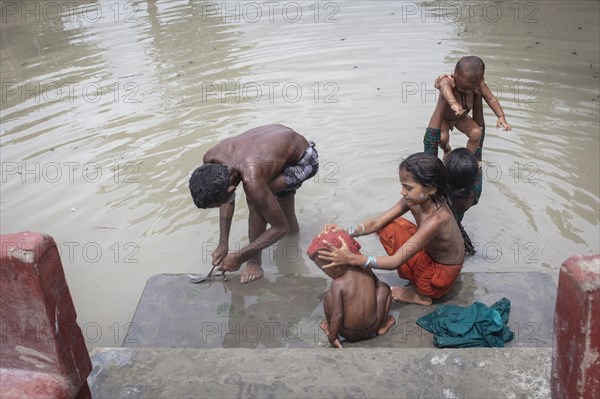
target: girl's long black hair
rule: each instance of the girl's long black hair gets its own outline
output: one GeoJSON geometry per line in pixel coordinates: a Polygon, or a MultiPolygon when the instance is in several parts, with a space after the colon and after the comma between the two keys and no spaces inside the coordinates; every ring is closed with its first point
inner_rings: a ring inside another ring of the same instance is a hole
{"type": "Polygon", "coordinates": [[[445,167],[441,160],[436,156],[422,152],[411,155],[402,161],[398,170],[403,170],[411,174],[415,181],[426,187],[432,187],[436,188],[436,192],[431,198],[438,208],[447,203],[451,210],[453,209],[449,186],[445,167]]]}

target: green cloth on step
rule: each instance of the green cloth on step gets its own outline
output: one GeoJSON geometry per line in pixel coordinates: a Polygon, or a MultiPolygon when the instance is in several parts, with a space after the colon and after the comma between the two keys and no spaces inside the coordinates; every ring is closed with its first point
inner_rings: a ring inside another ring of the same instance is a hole
{"type": "Polygon", "coordinates": [[[441,305],[433,312],[418,319],[417,324],[434,335],[433,340],[434,345],[441,348],[450,347],[504,347],[504,343],[513,339],[514,334],[506,325],[508,321],[510,312],[510,300],[503,298],[489,307],[477,301],[467,308],[455,305],[441,305]]]}

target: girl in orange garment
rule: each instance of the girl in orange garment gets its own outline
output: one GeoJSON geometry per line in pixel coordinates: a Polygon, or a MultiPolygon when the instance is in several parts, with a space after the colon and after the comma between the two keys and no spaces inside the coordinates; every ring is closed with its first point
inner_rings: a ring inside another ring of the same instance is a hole
{"type": "MultiPolygon", "coordinates": [[[[440,159],[432,155],[424,153],[417,153],[410,156],[400,164],[399,171],[402,198],[391,208],[376,217],[344,230],[354,237],[370,234],[377,232],[388,256],[368,256],[352,253],[344,241],[340,249],[330,244],[328,249],[318,251],[319,258],[329,262],[324,268],[332,267],[343,264],[375,269],[396,269],[400,277],[411,282],[413,286],[392,287],[392,295],[395,300],[425,305],[431,305],[433,299],[443,296],[450,290],[458,278],[463,264],[465,255],[463,238],[455,218],[451,210],[449,191],[444,165],[440,159]],[[416,221],[416,225],[401,217],[409,210],[416,221]]],[[[343,230],[339,225],[325,225],[325,232],[343,230]]]]}

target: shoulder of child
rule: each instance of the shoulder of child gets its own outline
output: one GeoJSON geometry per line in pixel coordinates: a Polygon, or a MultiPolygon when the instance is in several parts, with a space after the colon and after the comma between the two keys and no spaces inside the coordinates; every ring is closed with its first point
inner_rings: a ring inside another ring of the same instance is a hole
{"type": "Polygon", "coordinates": [[[450,221],[454,219],[452,212],[445,206],[442,207],[429,216],[426,220],[428,224],[432,224],[441,228],[450,221]]]}

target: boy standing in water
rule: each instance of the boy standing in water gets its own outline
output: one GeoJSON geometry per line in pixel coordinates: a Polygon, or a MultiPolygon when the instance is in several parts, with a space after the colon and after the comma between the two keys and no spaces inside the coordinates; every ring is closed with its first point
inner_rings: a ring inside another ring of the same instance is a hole
{"type": "Polygon", "coordinates": [[[482,97],[498,118],[496,127],[502,126],[506,132],[513,128],[506,120],[503,109],[484,81],[484,75],[485,65],[479,57],[473,56],[468,56],[460,59],[456,65],[453,75],[442,75],[435,80],[435,87],[439,89],[441,94],[438,99],[437,104],[426,131],[425,140],[437,142],[444,152],[444,163],[451,150],[449,143],[449,130],[455,127],[467,135],[468,139],[466,148],[472,153],[476,155],[480,145],[482,131],[479,125],[468,114],[474,107],[482,103],[482,97]]]}
{"type": "Polygon", "coordinates": [[[317,266],[333,279],[330,290],[326,292],[323,305],[326,318],[320,326],[327,336],[331,344],[338,348],[343,348],[338,339],[338,334],[351,341],[357,341],[369,338],[374,334],[384,335],[395,322],[394,316],[388,315],[391,305],[392,298],[390,288],[386,283],[379,281],[372,270],[341,264],[334,267],[324,269],[323,266],[327,263],[316,256],[319,250],[328,248],[328,244],[340,247],[342,239],[352,253],[360,255],[360,244],[345,232],[329,232],[318,235],[310,244],[307,253],[317,266]]]}

